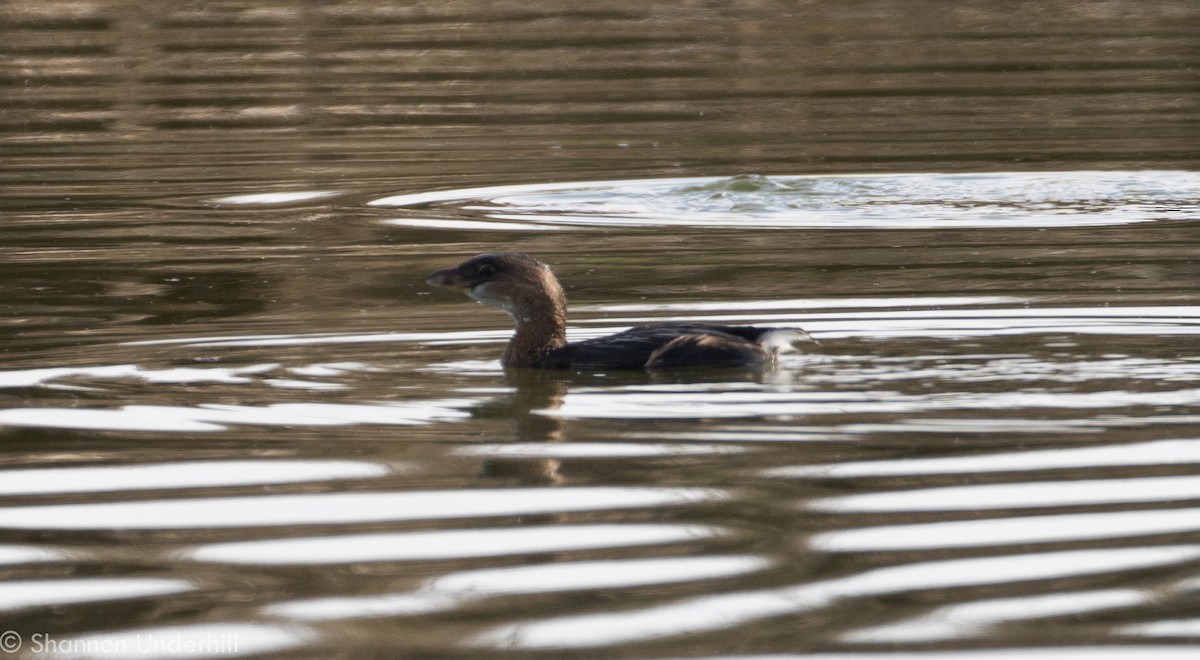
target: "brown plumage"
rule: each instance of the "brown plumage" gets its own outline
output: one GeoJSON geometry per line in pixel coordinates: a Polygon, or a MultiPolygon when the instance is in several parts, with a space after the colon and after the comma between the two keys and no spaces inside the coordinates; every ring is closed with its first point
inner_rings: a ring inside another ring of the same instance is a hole
{"type": "Polygon", "coordinates": [[[433,273],[425,280],[431,285],[461,290],[477,301],[502,308],[515,320],[516,330],[500,359],[504,368],[576,369],[587,370],[754,366],[770,363],[777,353],[788,349],[794,341],[814,341],[806,332],[795,328],[771,328],[693,323],[654,324],[595,339],[571,343],[566,342],[566,298],[561,286],[548,266],[528,255],[520,253],[490,253],[477,256],[455,267],[433,273]]]}

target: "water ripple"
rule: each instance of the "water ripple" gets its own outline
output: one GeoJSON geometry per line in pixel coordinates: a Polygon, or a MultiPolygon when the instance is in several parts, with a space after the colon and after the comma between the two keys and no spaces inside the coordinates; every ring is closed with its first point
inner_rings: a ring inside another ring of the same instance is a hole
{"type": "Polygon", "coordinates": [[[227,368],[223,367],[152,369],[145,369],[133,364],[89,367],[58,367],[23,370],[0,371],[0,387],[30,387],[64,379],[80,378],[109,380],[130,378],[152,383],[249,383],[252,379],[248,376],[261,374],[275,369],[280,365],[272,363],[227,368]]]}
{"type": "Polygon", "coordinates": [[[227,425],[335,426],[356,424],[421,425],[437,421],[460,419],[470,416],[460,408],[471,402],[462,400],[449,400],[417,403],[338,404],[324,403],[285,403],[262,406],[247,406],[211,404],[194,407],[181,406],[132,405],[114,409],[58,408],[14,408],[0,411],[0,425],[27,427],[91,429],[100,430],[206,432],[226,430],[227,425]]]}
{"type": "Polygon", "coordinates": [[[28,546],[0,545],[0,566],[64,561],[68,557],[63,553],[49,548],[28,546]]]}
{"type": "Polygon", "coordinates": [[[1200,498],[1200,476],[1172,476],[1086,480],[1069,480],[1004,484],[973,485],[862,494],[812,500],[808,506],[815,510],[834,512],[965,511],[1000,509],[1180,501],[1200,498]]]}
{"type": "Polygon", "coordinates": [[[192,583],[183,580],[150,578],[77,578],[73,579],[59,579],[12,581],[0,583],[0,610],[13,610],[34,607],[149,597],[190,591],[196,588],[192,583]]]}
{"type": "Polygon", "coordinates": [[[322,480],[359,479],[382,476],[398,468],[358,461],[294,461],[273,459],[246,461],[201,461],[143,465],[91,466],[13,470],[0,470],[0,495],[29,495],[154,489],[276,484],[322,480]]]}
{"type": "Polygon", "coordinates": [[[696,388],[654,392],[615,389],[609,390],[589,390],[583,387],[569,392],[560,406],[535,412],[561,419],[663,419],[781,417],[801,415],[915,413],[944,410],[1066,409],[1109,409],[1138,406],[1167,405],[1189,406],[1200,404],[1200,388],[1155,392],[1109,391],[1078,393],[1023,391],[986,393],[952,392],[927,395],[915,395],[886,390],[793,392],[743,391],[728,387],[717,392],[696,388]]]}
{"type": "Polygon", "coordinates": [[[338,191],[281,191],[279,192],[257,193],[229,196],[212,200],[212,203],[220,205],[224,204],[243,205],[279,205],[310,201],[326,198],[339,194],[338,191]]]}
{"type": "Polygon", "coordinates": [[[1154,599],[1149,592],[1137,589],[1111,589],[1057,593],[973,601],[939,608],[920,617],[852,631],[842,636],[843,641],[854,643],[880,643],[887,644],[937,641],[986,635],[990,628],[1003,623],[1083,613],[1106,609],[1129,607],[1150,603],[1154,599]]]}
{"type": "Polygon", "coordinates": [[[505,516],[561,512],[671,506],[720,500],[727,496],[720,490],[694,488],[573,487],[569,488],[521,488],[486,490],[386,492],[354,492],[184,499],[125,502],[69,504],[0,508],[0,528],[33,529],[176,529],[304,525],[505,516]]]}
{"type": "Polygon", "coordinates": [[[454,453],[462,455],[515,458],[577,458],[581,457],[596,458],[604,457],[615,458],[716,454],[732,454],[747,451],[743,446],[691,443],[678,444],[573,442],[568,444],[556,443],[512,443],[500,445],[473,445],[457,448],[454,453]]]}
{"type": "Polygon", "coordinates": [[[1200,463],[1200,439],[1179,439],[1105,446],[994,453],[969,456],[951,456],[932,458],[905,458],[901,460],[853,461],[831,464],[788,466],[767,469],[762,472],[765,476],[835,478],[854,478],[859,477],[1014,472],[1113,466],[1147,466],[1200,463]]]}
{"type": "Polygon", "coordinates": [[[269,614],[304,620],[314,620],[422,614],[453,609],[492,596],[546,593],[561,591],[614,589],[723,578],[764,570],[771,563],[755,556],[733,556],[709,555],[700,557],[661,557],[642,559],[565,562],[456,572],[430,580],[417,591],[358,597],[321,598],[280,603],[267,608],[269,614]]]}
{"type": "Polygon", "coordinates": [[[1127,635],[1147,637],[1188,637],[1192,638],[1200,636],[1200,618],[1186,619],[1162,620],[1124,626],[1119,631],[1127,635]]]}
{"type": "Polygon", "coordinates": [[[1027,228],[1107,226],[1167,220],[1195,220],[1192,194],[1200,185],[1200,173],[1180,171],[1075,171],[1006,173],[776,176],[748,175],[725,177],[608,181],[486,187],[390,196],[372,201],[369,205],[413,209],[413,214],[387,221],[392,224],[441,229],[575,229],[589,227],[723,227],[745,229],[821,228],[828,229],[1027,228]]]}
{"type": "Polygon", "coordinates": [[[726,535],[724,529],[698,525],[598,524],[594,525],[568,525],[360,534],[228,542],[200,546],[184,553],[184,557],[195,561],[245,564],[331,564],[388,561],[442,560],[630,547],[701,540],[726,535]]]}
{"type": "Polygon", "coordinates": [[[766,590],[725,593],[685,599],[669,603],[619,611],[541,619],[496,626],[467,641],[474,646],[511,649],[586,648],[732,628],[756,620],[814,610],[844,599],[943,588],[975,586],[1118,572],[1180,563],[1200,558],[1200,545],[1062,551],[961,559],[938,560],[873,569],[845,577],[766,590]]]}
{"type": "Polygon", "coordinates": [[[967,548],[1094,540],[1193,532],[1200,531],[1200,508],[1163,509],[1029,516],[1008,518],[888,525],[823,532],[809,538],[809,547],[826,552],[864,552],[932,549],[967,548]]]}

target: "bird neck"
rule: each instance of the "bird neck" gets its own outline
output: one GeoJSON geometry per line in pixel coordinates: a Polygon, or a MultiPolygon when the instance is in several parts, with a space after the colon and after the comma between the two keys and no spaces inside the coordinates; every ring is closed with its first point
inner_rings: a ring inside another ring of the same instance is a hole
{"type": "Polygon", "coordinates": [[[550,279],[540,290],[532,291],[515,299],[505,309],[516,323],[516,331],[507,346],[501,360],[503,367],[531,367],[540,365],[551,352],[566,345],[566,297],[558,283],[550,279]]]}

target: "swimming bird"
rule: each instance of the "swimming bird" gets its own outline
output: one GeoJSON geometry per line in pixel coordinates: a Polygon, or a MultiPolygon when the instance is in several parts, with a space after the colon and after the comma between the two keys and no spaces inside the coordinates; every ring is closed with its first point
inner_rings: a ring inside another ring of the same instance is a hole
{"type": "Polygon", "coordinates": [[[509,314],[516,323],[516,329],[501,358],[503,368],[598,370],[657,369],[688,367],[712,367],[759,366],[771,363],[779,352],[793,349],[793,342],[816,340],[799,328],[773,328],[695,323],[663,323],[634,328],[608,336],[570,343],[566,339],[566,295],[550,267],[527,254],[510,252],[480,254],[454,267],[432,273],[426,280],[429,285],[460,290],[478,302],[499,307],[509,314]]]}

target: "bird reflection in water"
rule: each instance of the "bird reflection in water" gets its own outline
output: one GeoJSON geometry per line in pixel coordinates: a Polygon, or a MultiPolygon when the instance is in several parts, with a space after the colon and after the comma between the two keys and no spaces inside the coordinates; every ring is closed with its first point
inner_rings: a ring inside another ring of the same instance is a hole
{"type": "MultiPolygon", "coordinates": [[[[555,415],[542,413],[561,408],[568,390],[568,384],[563,374],[525,370],[511,370],[506,373],[506,380],[513,389],[513,393],[483,404],[472,412],[478,417],[510,419],[512,423],[512,442],[562,443],[566,421],[555,415]]],[[[565,481],[560,472],[561,460],[551,458],[514,458],[490,458],[482,464],[480,478],[505,480],[523,484],[559,485],[565,481]]]]}

